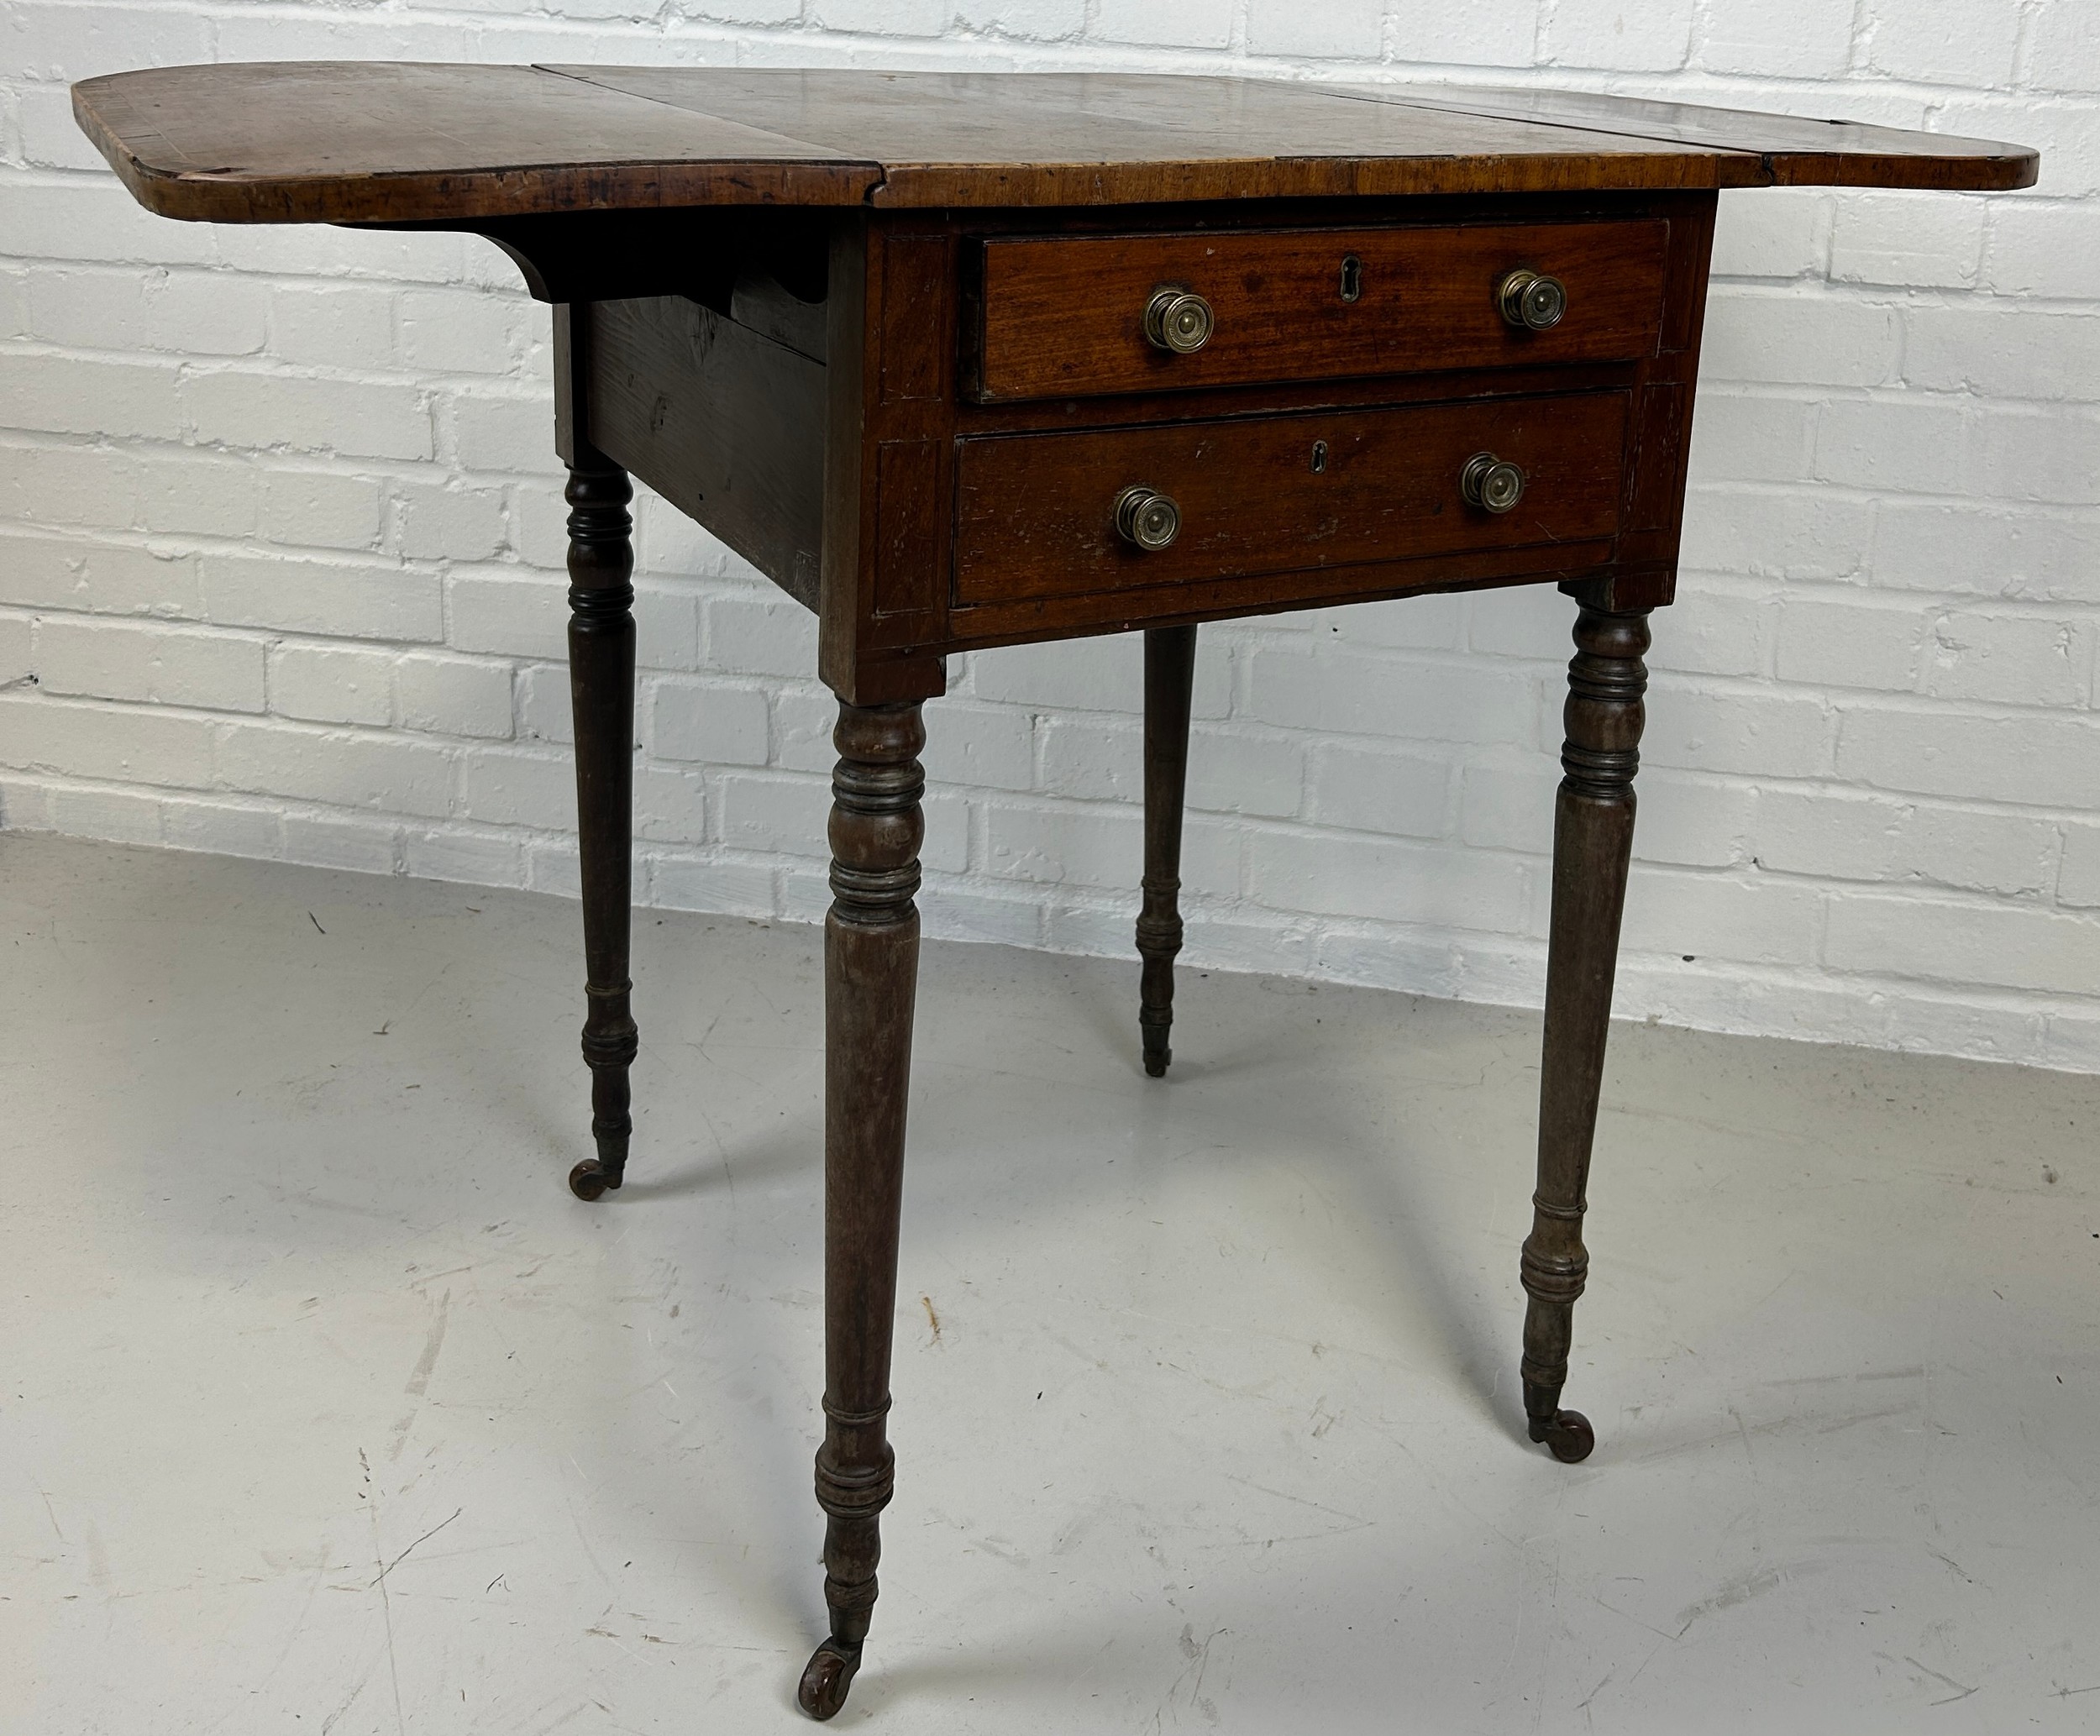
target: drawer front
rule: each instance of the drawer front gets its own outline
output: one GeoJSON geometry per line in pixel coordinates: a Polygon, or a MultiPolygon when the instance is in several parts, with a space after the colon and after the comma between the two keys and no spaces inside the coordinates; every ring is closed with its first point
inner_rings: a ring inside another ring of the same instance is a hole
{"type": "Polygon", "coordinates": [[[1628,395],[1606,392],[1361,411],[1320,412],[1119,429],[963,438],[957,445],[954,599],[958,607],[1415,559],[1607,541],[1618,532],[1622,492],[1628,395]],[[1466,501],[1461,480],[1471,459],[1484,453],[1517,465],[1525,476],[1515,506],[1499,514],[1466,501]],[[1132,537],[1161,528],[1126,507],[1120,530],[1117,508],[1130,490],[1148,490],[1169,500],[1179,525],[1166,547],[1141,548],[1132,537]]]}
{"type": "Polygon", "coordinates": [[[982,248],[981,345],[973,396],[983,402],[1488,367],[1634,360],[1655,353],[1662,319],[1668,224],[1660,220],[986,240],[982,248]],[[1210,334],[1199,348],[1184,354],[1147,331],[1147,309],[1163,289],[1198,296],[1210,312],[1210,334]],[[1565,287],[1565,312],[1548,329],[1534,329],[1504,316],[1497,293],[1513,272],[1551,278],[1565,287]]]}

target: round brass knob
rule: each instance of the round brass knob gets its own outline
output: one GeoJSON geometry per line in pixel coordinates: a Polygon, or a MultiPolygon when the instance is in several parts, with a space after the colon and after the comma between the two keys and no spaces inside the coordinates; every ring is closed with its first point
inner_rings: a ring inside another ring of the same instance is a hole
{"type": "Polygon", "coordinates": [[[1497,303],[1503,316],[1510,326],[1543,332],[1560,323],[1567,309],[1567,287],[1560,280],[1523,268],[1507,274],[1497,289],[1497,303]]]}
{"type": "Polygon", "coordinates": [[[1114,517],[1117,533],[1141,551],[1152,552],[1168,548],[1176,539],[1181,523],[1179,506],[1170,497],[1152,488],[1140,485],[1125,489],[1116,501],[1114,517]]]}
{"type": "Polygon", "coordinates": [[[1467,503],[1496,515],[1508,513],[1520,502],[1525,490],[1526,476],[1519,466],[1485,452],[1473,455],[1467,463],[1461,475],[1461,492],[1467,503]]]}
{"type": "Polygon", "coordinates": [[[1143,322],[1146,337],[1155,347],[1179,354],[1194,354],[1210,340],[1215,324],[1212,307],[1200,296],[1179,286],[1167,286],[1155,291],[1146,309],[1143,322]]]}

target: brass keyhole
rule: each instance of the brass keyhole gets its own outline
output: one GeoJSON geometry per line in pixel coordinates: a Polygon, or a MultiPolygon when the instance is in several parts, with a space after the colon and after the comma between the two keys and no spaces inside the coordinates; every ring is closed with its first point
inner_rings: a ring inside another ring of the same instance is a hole
{"type": "Polygon", "coordinates": [[[1324,474],[1327,466],[1328,444],[1324,439],[1314,442],[1311,453],[1310,467],[1314,474],[1324,474]]]}
{"type": "Polygon", "coordinates": [[[1357,256],[1352,254],[1345,257],[1341,264],[1340,291],[1341,298],[1346,302],[1356,302],[1362,294],[1362,263],[1357,256]]]}

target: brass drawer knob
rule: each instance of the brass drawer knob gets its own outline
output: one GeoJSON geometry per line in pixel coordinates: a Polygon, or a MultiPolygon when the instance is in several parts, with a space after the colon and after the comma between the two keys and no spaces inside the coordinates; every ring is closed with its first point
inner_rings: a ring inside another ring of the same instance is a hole
{"type": "Polygon", "coordinates": [[[1509,511],[1520,501],[1525,490],[1526,476],[1519,466],[1485,452],[1473,455],[1467,463],[1461,475],[1461,493],[1467,503],[1498,516],[1509,511]]]}
{"type": "Polygon", "coordinates": [[[1497,302],[1503,317],[1511,326],[1536,331],[1545,331],[1560,323],[1567,311],[1567,296],[1565,285],[1558,279],[1522,268],[1510,272],[1502,279],[1497,291],[1497,302]]]}
{"type": "Polygon", "coordinates": [[[1168,285],[1155,291],[1146,309],[1143,323],[1146,337],[1155,347],[1178,354],[1192,354],[1204,347],[1212,334],[1215,321],[1211,307],[1202,296],[1179,286],[1168,285]]]}
{"type": "Polygon", "coordinates": [[[1117,532],[1126,541],[1142,552],[1162,550],[1173,543],[1180,527],[1179,507],[1170,497],[1152,488],[1140,485],[1126,488],[1116,501],[1114,516],[1117,532]]]}

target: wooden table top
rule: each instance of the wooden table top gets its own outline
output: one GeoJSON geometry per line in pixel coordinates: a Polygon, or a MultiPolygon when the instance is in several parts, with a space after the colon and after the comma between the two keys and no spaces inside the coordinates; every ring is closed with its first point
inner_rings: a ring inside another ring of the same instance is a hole
{"type": "Polygon", "coordinates": [[[1392,85],[1348,87],[1194,76],[312,62],[218,65],[148,70],[87,80],[73,88],[78,120],[144,206],[169,218],[229,222],[438,222],[556,212],[758,204],[895,207],[1084,206],[1205,200],[1825,185],[2001,191],[2033,184],[2039,158],[2024,147],[1860,125],[1584,94],[1392,85]]]}

